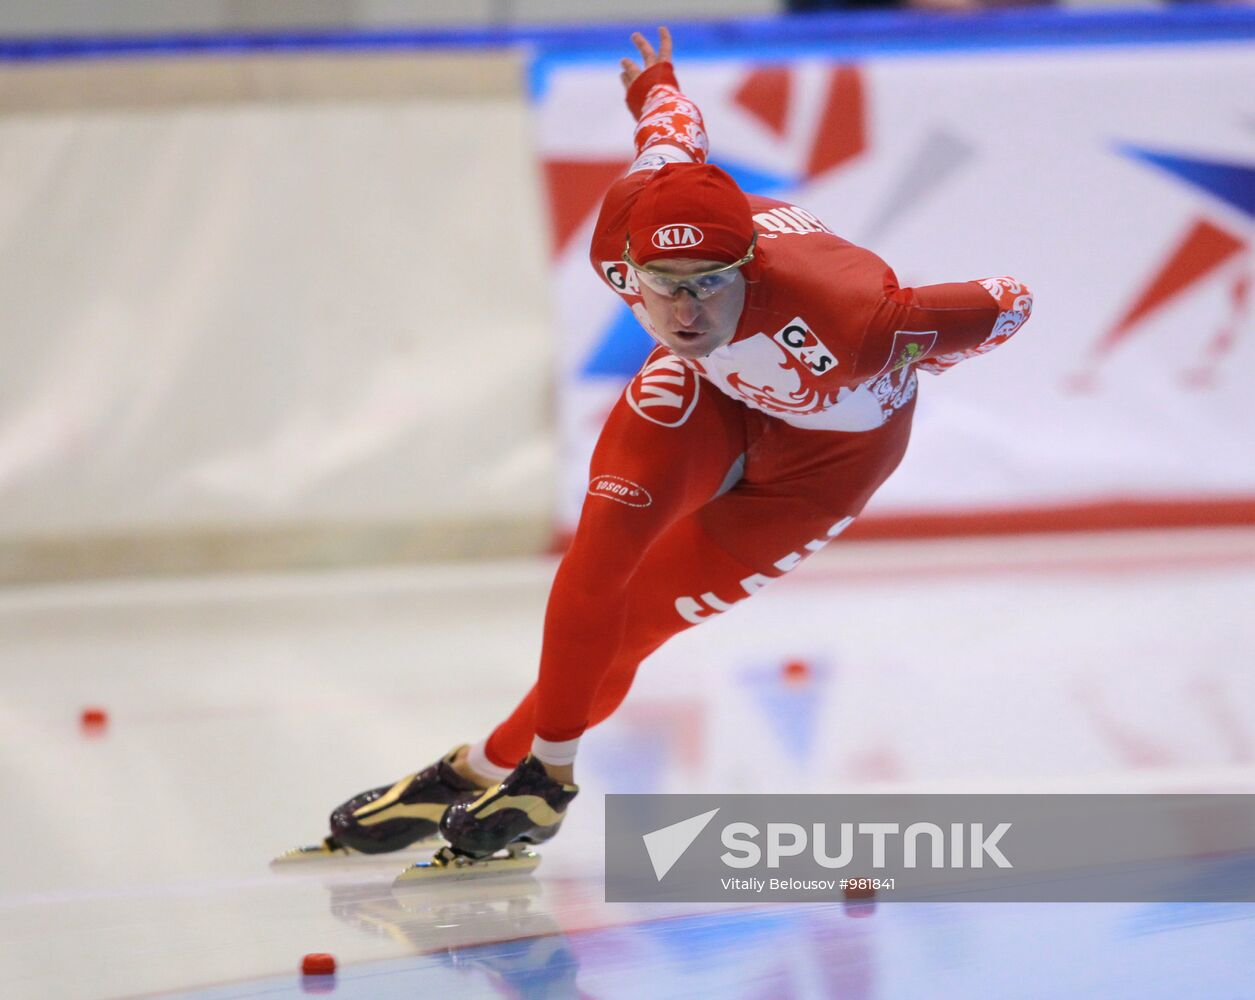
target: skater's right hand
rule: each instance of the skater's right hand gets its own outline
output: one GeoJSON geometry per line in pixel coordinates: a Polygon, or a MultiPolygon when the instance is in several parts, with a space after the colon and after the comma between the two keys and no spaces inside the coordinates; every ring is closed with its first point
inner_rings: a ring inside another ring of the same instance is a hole
{"type": "Polygon", "coordinates": [[[620,79],[626,91],[644,70],[659,63],[672,61],[672,39],[668,28],[662,25],[659,29],[659,47],[656,52],[649,40],[639,32],[632,33],[631,39],[639,52],[644,64],[643,68],[629,58],[622,59],[620,79]]]}

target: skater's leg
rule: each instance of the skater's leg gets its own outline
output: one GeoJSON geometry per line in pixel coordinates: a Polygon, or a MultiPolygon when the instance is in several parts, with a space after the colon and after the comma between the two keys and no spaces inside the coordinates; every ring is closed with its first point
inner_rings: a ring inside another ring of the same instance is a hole
{"type": "Polygon", "coordinates": [[[628,627],[613,664],[598,691],[589,723],[590,728],[612,713],[627,694],[641,661],[678,633],[717,616],[789,572],[840,535],[899,464],[908,444],[913,407],[909,405],[880,430],[855,434],[800,431],[778,421],[763,420],[751,429],[751,448],[742,481],[677,525],[651,549],[634,579],[628,627]]]}
{"type": "MultiPolygon", "coordinates": [[[[655,351],[625,391],[606,421],[591,461],[589,489],[574,538],[554,580],[546,613],[541,672],[552,662],[577,675],[569,682],[580,691],[575,697],[592,697],[616,653],[627,610],[628,583],[651,545],[674,525],[717,495],[736,476],[747,446],[747,408],[710,388],[666,351],[655,351]]],[[[505,733],[523,734],[520,747],[489,749],[481,742],[454,764],[466,778],[497,780],[531,748],[535,735],[535,694],[530,692],[502,728],[505,733]]],[[[537,755],[555,770],[565,766],[553,753],[537,755]]],[[[553,742],[561,742],[561,731],[539,733],[553,742]]]]}
{"type": "MultiPolygon", "coordinates": [[[[564,592],[561,570],[550,601],[540,676],[536,689],[512,717],[514,730],[494,733],[501,765],[518,752],[533,719],[535,731],[530,753],[503,781],[475,800],[450,806],[440,825],[454,855],[481,857],[510,844],[542,842],[555,835],[578,788],[572,784],[574,751],[582,732],[616,707],[628,690],[640,660],[674,633],[716,616],[788,572],[840,534],[902,457],[909,427],[909,410],[896,425],[858,435],[797,436],[764,433],[751,443],[744,479],[728,492],[675,520],[649,545],[615,593],[616,603],[593,604],[596,620],[614,625],[601,631],[600,646],[589,638],[572,647],[562,619],[575,596],[564,592]],[[765,440],[770,445],[757,463],[752,455],[765,440]]],[[[573,579],[592,585],[577,564],[573,579]]],[[[587,504],[581,530],[590,523],[587,504]]]]}
{"type": "MultiPolygon", "coordinates": [[[[671,526],[649,549],[629,582],[623,637],[589,702],[585,729],[599,723],[616,709],[629,689],[639,663],[673,635],[715,616],[789,571],[835,538],[896,466],[906,448],[910,411],[894,424],[868,435],[826,435],[821,440],[797,438],[802,432],[782,435],[772,426],[756,438],[755,452],[769,456],[750,464],[746,481],[671,526]],[[811,466],[795,477],[798,454],[811,466]],[[810,459],[822,445],[821,461],[815,466],[810,459]]],[[[537,685],[479,749],[480,757],[504,772],[529,752],[535,731],[539,689],[537,685]]]]}
{"type": "Polygon", "coordinates": [[[621,403],[611,415],[594,455],[590,488],[573,541],[555,577],[546,611],[537,692],[536,732],[531,751],[548,766],[565,769],[571,764],[578,735],[586,728],[590,706],[624,638],[635,576],[651,548],[677,524],[717,496],[741,461],[747,447],[746,408],[707,389],[681,426],[660,425],[643,418],[636,408],[621,403]]]}
{"type": "MultiPolygon", "coordinates": [[[[629,690],[640,662],[674,635],[716,615],[784,573],[770,561],[747,564],[714,543],[703,530],[695,514],[673,527],[651,550],[633,578],[628,594],[629,611],[623,638],[589,703],[585,729],[595,726],[615,711],[629,690]],[[749,580],[749,592],[742,584],[749,580]]],[[[539,689],[537,684],[480,749],[491,765],[505,768],[522,759],[532,747],[539,689]]],[[[781,555],[799,549],[802,558],[823,547],[846,523],[844,519],[813,515],[797,523],[781,525],[756,519],[745,522],[744,531],[769,538],[781,555]]]]}
{"type": "MultiPolygon", "coordinates": [[[[767,505],[779,518],[753,516],[765,512],[762,500],[742,505],[740,549],[770,552],[771,556],[738,558],[708,535],[699,514],[689,515],[676,524],[652,547],[633,576],[624,598],[629,604],[621,642],[581,704],[574,703],[566,690],[563,712],[580,712],[580,732],[610,715],[625,697],[641,660],[671,636],[720,613],[739,600],[752,595],[827,544],[851,520],[797,507],[786,517],[787,502],[767,505]]],[[[453,805],[443,817],[440,829],[456,853],[480,858],[512,843],[546,841],[558,831],[567,807],[579,789],[573,784],[573,761],[544,761],[535,751],[540,740],[532,740],[530,753],[497,785],[478,799],[453,805]]],[[[543,735],[540,721],[554,705],[542,679],[506,723],[492,733],[486,756],[505,762],[526,753],[533,726],[543,735]]]]}
{"type": "MultiPolygon", "coordinates": [[[[614,712],[626,694],[639,662],[671,636],[695,624],[676,614],[670,592],[678,585],[703,592],[724,582],[741,580],[749,571],[746,566],[712,544],[701,530],[695,515],[689,515],[671,528],[650,549],[631,582],[627,597],[628,613],[622,641],[594,695],[590,707],[588,727],[594,726],[614,712]]],[[[530,751],[534,736],[538,687],[534,686],[507,719],[496,728],[486,742],[478,747],[475,757],[494,769],[510,770],[530,751]]]]}

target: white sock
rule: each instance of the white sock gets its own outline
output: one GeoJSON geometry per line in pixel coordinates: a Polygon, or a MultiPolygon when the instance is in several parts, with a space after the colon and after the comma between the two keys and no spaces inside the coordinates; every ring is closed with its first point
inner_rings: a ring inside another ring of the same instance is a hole
{"type": "Polygon", "coordinates": [[[564,741],[552,742],[536,736],[533,740],[531,753],[544,764],[556,766],[572,765],[576,759],[580,737],[564,741]]]}
{"type": "Polygon", "coordinates": [[[472,745],[468,752],[467,761],[471,769],[478,774],[496,781],[500,781],[510,774],[513,769],[495,764],[486,756],[486,739],[472,745]]]}

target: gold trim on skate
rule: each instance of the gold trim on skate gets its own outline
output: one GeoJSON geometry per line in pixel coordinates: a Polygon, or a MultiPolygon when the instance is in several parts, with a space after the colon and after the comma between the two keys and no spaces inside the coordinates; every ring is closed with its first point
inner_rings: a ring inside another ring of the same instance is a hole
{"type": "Polygon", "coordinates": [[[435,880],[455,880],[512,874],[526,874],[535,870],[540,864],[541,857],[529,844],[515,843],[487,858],[475,859],[459,854],[447,846],[437,851],[429,861],[419,862],[404,870],[394,881],[394,887],[420,881],[435,880]]]}
{"type": "Polygon", "coordinates": [[[359,810],[353,814],[360,826],[371,826],[401,818],[414,818],[425,819],[438,824],[449,805],[442,803],[415,803],[406,805],[400,805],[386,811],[373,815],[362,817],[359,810]]]}
{"type": "Polygon", "coordinates": [[[352,813],[353,817],[359,819],[363,816],[385,808],[398,800],[417,775],[417,771],[399,780],[381,797],[360,807],[352,813]]]}
{"type": "Polygon", "coordinates": [[[498,792],[501,784],[497,783],[490,786],[482,792],[480,796],[467,806],[467,812],[473,812],[484,802],[498,792]]]}
{"type": "Polygon", "coordinates": [[[473,813],[477,819],[483,819],[503,809],[511,808],[522,810],[536,825],[544,827],[553,826],[561,822],[565,813],[554,810],[544,798],[534,795],[504,795],[494,802],[488,803],[481,808],[477,806],[483,799],[477,800],[477,804],[470,807],[467,812],[473,813]]]}

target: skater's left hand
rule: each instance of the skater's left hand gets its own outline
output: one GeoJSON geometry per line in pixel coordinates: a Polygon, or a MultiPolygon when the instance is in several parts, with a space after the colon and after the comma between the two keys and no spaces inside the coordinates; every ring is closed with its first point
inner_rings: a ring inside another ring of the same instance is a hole
{"type": "Polygon", "coordinates": [[[656,52],[648,39],[639,32],[632,33],[631,39],[639,52],[644,64],[643,68],[639,66],[630,58],[622,58],[620,79],[625,89],[629,88],[636,79],[643,71],[659,63],[672,61],[672,39],[668,28],[662,25],[659,29],[659,47],[656,52]]]}

